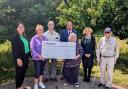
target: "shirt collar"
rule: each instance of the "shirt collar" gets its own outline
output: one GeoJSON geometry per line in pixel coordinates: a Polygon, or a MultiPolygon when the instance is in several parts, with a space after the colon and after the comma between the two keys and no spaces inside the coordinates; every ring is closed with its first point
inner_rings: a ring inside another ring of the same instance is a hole
{"type": "Polygon", "coordinates": [[[67,28],[69,34],[70,31],[70,33],[74,31],[72,30],[68,30],[67,28]]]}
{"type": "Polygon", "coordinates": [[[89,36],[85,36],[86,39],[91,39],[91,35],[89,38],[89,36]]]}

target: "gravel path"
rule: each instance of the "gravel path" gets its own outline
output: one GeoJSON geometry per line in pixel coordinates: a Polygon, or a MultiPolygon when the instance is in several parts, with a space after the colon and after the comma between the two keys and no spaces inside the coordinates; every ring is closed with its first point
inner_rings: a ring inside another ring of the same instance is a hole
{"type": "MultiPolygon", "coordinates": [[[[46,83],[45,83],[47,88],[45,89],[56,89],[56,85],[59,85],[57,89],[90,89],[90,87],[92,83],[92,80],[91,83],[86,83],[82,81],[82,77],[79,77],[79,79],[80,87],[78,88],[74,88],[74,86],[72,85],[65,86],[62,84],[66,81],[62,80],[58,82],[50,81],[46,83]]],[[[15,89],[15,84],[13,80],[11,83],[5,83],[0,85],[0,89],[15,89]]],[[[24,86],[25,85],[31,86],[31,89],[33,89],[33,78],[26,78],[24,82],[24,86]]],[[[113,89],[125,89],[127,88],[123,88],[119,86],[115,85],[113,85],[113,89]]],[[[93,89],[105,89],[103,88],[99,88],[97,87],[98,81],[96,81],[94,86],[93,89]]]]}

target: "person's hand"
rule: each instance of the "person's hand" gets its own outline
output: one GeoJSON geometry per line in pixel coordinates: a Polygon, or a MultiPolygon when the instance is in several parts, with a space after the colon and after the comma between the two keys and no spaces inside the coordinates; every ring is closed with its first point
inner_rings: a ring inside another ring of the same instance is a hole
{"type": "Polygon", "coordinates": [[[90,58],[91,55],[90,54],[86,54],[84,55],[88,58],[90,58]]]}
{"type": "Polygon", "coordinates": [[[100,64],[101,60],[99,59],[97,59],[97,63],[100,64]]]}
{"type": "Polygon", "coordinates": [[[38,58],[43,61],[44,61],[44,59],[42,55],[38,55],[38,58]]]}
{"type": "Polygon", "coordinates": [[[17,59],[17,66],[22,67],[23,63],[21,59],[17,59]]]}
{"type": "Polygon", "coordinates": [[[74,59],[77,60],[78,58],[76,55],[74,59]]]}
{"type": "Polygon", "coordinates": [[[62,59],[62,63],[63,65],[65,60],[63,59],[62,59]]]}
{"type": "Polygon", "coordinates": [[[75,60],[79,59],[80,55],[78,54],[79,55],[75,56],[74,60],[75,58],[75,60]]]}
{"type": "Polygon", "coordinates": [[[45,61],[45,58],[41,57],[43,58],[40,60],[45,61]]]}
{"type": "Polygon", "coordinates": [[[114,64],[116,64],[116,61],[114,61],[114,64]]]}

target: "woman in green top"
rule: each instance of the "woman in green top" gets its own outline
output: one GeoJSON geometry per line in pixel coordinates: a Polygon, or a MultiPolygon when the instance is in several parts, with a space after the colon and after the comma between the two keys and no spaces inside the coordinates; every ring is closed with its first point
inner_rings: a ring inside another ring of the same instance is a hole
{"type": "Polygon", "coordinates": [[[15,77],[16,85],[16,89],[24,89],[22,86],[26,71],[28,67],[28,65],[30,54],[29,42],[28,40],[24,35],[25,30],[24,25],[23,23],[19,22],[17,26],[16,33],[13,37],[11,41],[12,46],[12,50],[13,56],[15,63],[16,74],[15,77]]]}

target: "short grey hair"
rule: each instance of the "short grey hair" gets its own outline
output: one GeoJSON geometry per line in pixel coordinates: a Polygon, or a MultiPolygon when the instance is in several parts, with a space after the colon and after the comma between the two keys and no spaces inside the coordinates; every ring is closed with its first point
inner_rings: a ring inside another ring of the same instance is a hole
{"type": "Polygon", "coordinates": [[[76,34],[72,32],[72,34],[71,32],[69,36],[68,37],[68,41],[72,35],[73,36],[74,36],[77,42],[77,35],[76,34]]]}

